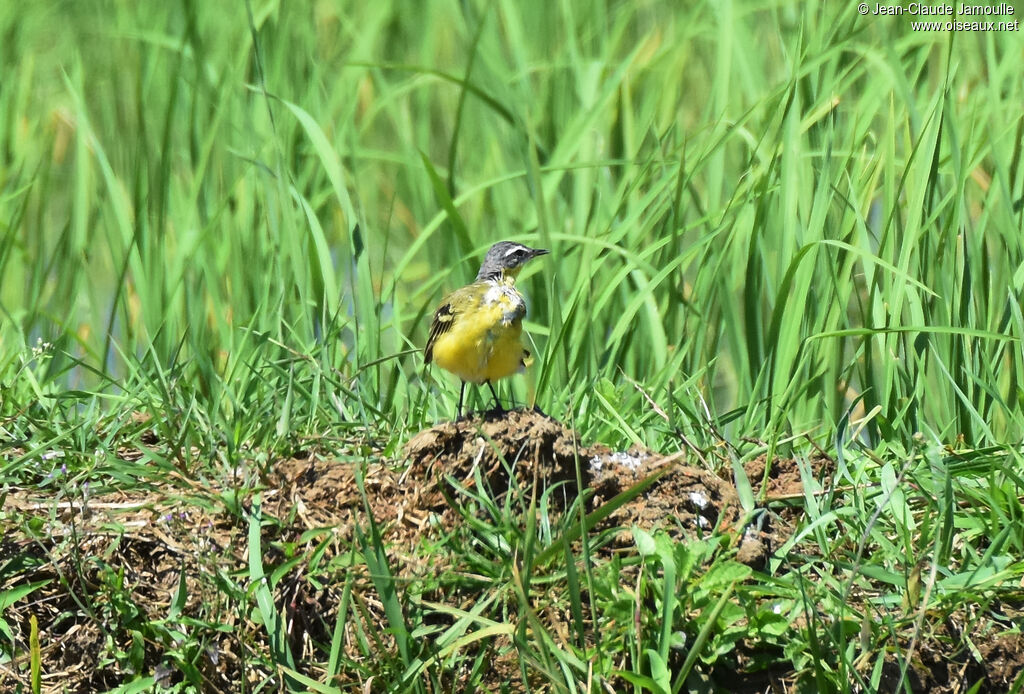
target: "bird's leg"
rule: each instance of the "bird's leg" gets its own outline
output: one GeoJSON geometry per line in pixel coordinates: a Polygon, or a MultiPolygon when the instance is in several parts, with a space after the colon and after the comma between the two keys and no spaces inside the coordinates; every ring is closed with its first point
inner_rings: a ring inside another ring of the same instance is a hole
{"type": "Polygon", "coordinates": [[[457,410],[457,418],[461,419],[462,415],[463,402],[464,398],[464,394],[466,386],[466,381],[461,381],[460,395],[457,410]]]}
{"type": "Polygon", "coordinates": [[[494,387],[493,383],[490,381],[486,381],[487,384],[495,400],[496,411],[500,412],[504,412],[504,409],[494,387]]]}

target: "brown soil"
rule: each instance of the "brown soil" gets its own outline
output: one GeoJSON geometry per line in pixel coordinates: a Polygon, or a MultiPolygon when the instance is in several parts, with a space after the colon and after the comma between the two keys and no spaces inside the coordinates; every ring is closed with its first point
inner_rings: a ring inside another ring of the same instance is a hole
{"type": "MultiPolygon", "coordinates": [[[[814,458],[803,472],[793,460],[752,460],[744,469],[755,495],[773,509],[745,519],[733,481],[687,464],[684,454],[662,455],[641,448],[618,452],[601,445],[585,445],[557,421],[536,412],[519,410],[442,423],[411,438],[398,468],[382,463],[365,467],[311,456],[283,460],[263,472],[262,514],[277,521],[263,526],[264,564],[277,566],[288,559],[274,547],[326,542],[323,562],[346,557],[360,548],[355,529],[367,530],[367,508],[390,551],[389,565],[401,567],[403,576],[421,577],[452,569],[421,548],[465,523],[463,497],[484,485],[493,498],[512,492],[527,503],[544,501],[552,514],[567,509],[582,496],[588,514],[623,494],[631,498],[602,520],[598,529],[661,528],[678,537],[726,534],[738,560],[759,569],[789,536],[799,517],[807,473],[826,489],[834,466],[827,457],[814,458]]],[[[243,677],[253,686],[265,675],[250,664],[266,650],[265,630],[242,614],[219,611],[231,581],[240,592],[247,589],[248,514],[254,512],[252,493],[241,494],[242,514],[227,510],[224,490],[207,489],[183,477],[144,493],[110,493],[93,499],[55,502],[26,490],[13,490],[3,506],[41,529],[32,537],[8,527],[0,540],[0,568],[10,556],[25,564],[14,584],[49,581],[2,616],[21,636],[15,652],[26,654],[30,615],[38,618],[45,691],[100,692],[122,683],[129,674],[124,663],[102,659],[113,650],[141,649],[141,669],[166,683],[176,681],[162,654],[176,643],[146,631],[135,644],[125,633],[105,631],[105,623],[130,624],[135,609],[139,625],[168,616],[184,572],[185,599],[179,610],[198,623],[231,624],[233,632],[208,630],[203,639],[204,653],[194,659],[208,691],[236,691],[243,677]]],[[[387,620],[365,565],[355,561],[346,575],[351,583],[313,590],[301,574],[304,562],[277,584],[276,605],[284,612],[289,643],[296,658],[321,659],[345,589],[355,597],[361,622],[345,629],[346,649],[355,642],[357,630],[374,629],[387,620]]],[[[982,680],[981,692],[1005,690],[1024,666],[1024,639],[1006,631],[999,634],[972,634],[983,661],[971,656],[950,633],[934,634],[920,641],[911,678],[914,692],[960,692],[982,680]]],[[[734,692],[791,691],[795,673],[770,671],[725,677],[734,692]]],[[[519,682],[519,665],[499,638],[489,645],[496,685],[519,682]]],[[[28,684],[27,656],[0,667],[0,692],[28,684]]],[[[421,597],[465,610],[474,603],[474,595],[430,595],[421,597]]],[[[623,531],[601,551],[623,551],[632,545],[631,535],[623,531]]],[[[883,682],[895,683],[899,670],[893,659],[883,682]]],[[[561,629],[560,616],[550,614],[551,629],[561,629]]],[[[0,583],[0,595],[14,586],[0,583]]]]}

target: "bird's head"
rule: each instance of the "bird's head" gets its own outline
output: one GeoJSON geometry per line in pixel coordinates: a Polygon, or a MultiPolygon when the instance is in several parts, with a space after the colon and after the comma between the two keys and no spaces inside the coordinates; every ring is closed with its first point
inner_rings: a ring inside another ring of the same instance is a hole
{"type": "Polygon", "coordinates": [[[534,249],[515,242],[503,241],[495,244],[488,250],[483,263],[477,276],[477,281],[507,277],[515,278],[526,263],[533,258],[550,252],[544,249],[534,249]]]}

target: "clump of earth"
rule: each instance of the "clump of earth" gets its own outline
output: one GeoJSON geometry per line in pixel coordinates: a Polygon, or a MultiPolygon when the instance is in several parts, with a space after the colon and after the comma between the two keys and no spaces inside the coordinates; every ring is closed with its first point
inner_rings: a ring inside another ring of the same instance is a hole
{"type": "MultiPolygon", "coordinates": [[[[431,505],[427,496],[417,499],[439,512],[452,491],[452,482],[465,486],[481,481],[489,486],[492,494],[502,494],[514,483],[520,493],[535,493],[538,498],[547,490],[553,507],[564,509],[583,492],[587,513],[646,482],[646,487],[603,519],[601,527],[639,527],[648,531],[660,526],[673,533],[690,531],[706,535],[716,528],[734,528],[740,521],[740,507],[734,485],[710,472],[684,464],[682,454],[663,455],[639,446],[620,452],[601,444],[584,445],[573,431],[552,418],[537,411],[523,409],[506,412],[480,414],[452,422],[444,422],[418,433],[406,446],[408,466],[402,476],[432,485],[438,493],[431,505]]],[[[755,531],[742,534],[738,559],[754,566],[763,563],[767,547],[755,531]]]]}

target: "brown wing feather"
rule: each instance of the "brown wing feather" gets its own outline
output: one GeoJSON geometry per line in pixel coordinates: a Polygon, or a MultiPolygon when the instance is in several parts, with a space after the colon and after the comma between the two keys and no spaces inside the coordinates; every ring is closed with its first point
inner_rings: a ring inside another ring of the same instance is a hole
{"type": "Polygon", "coordinates": [[[428,339],[424,351],[426,364],[431,363],[433,347],[437,339],[451,328],[456,314],[453,310],[450,302],[445,302],[435,312],[430,329],[428,339]]]}

